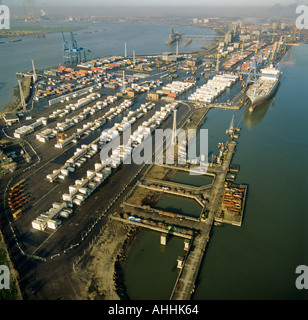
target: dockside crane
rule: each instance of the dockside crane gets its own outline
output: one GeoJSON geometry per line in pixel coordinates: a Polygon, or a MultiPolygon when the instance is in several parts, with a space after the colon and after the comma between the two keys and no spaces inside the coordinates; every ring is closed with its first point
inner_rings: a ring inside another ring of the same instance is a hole
{"type": "MultiPolygon", "coordinates": [[[[263,54],[261,54],[260,58],[258,60],[254,60],[251,64],[251,66],[252,66],[248,72],[247,81],[246,79],[245,87],[246,87],[250,84],[248,83],[255,82],[257,79],[257,71],[260,67],[262,63],[263,59],[263,54]]],[[[241,72],[241,74],[247,74],[247,72],[241,72]]]]}
{"type": "Polygon", "coordinates": [[[80,61],[79,60],[79,53],[77,41],[75,40],[72,31],[71,34],[71,41],[72,47],[71,51],[72,63],[80,61]]]}
{"type": "Polygon", "coordinates": [[[62,31],[63,47],[63,63],[73,63],[84,62],[88,59],[86,59],[87,53],[92,52],[89,50],[84,49],[86,48],[79,47],[77,42],[74,38],[72,31],[71,34],[71,48],[68,42],[66,40],[63,32],[62,31]]]}
{"type": "Polygon", "coordinates": [[[71,63],[72,61],[71,51],[69,45],[64,36],[64,34],[62,31],[63,47],[63,63],[71,63]]]}
{"type": "Polygon", "coordinates": [[[72,50],[72,62],[85,62],[86,60],[86,56],[87,52],[90,52],[90,50],[86,50],[85,48],[81,47],[79,47],[77,41],[74,39],[73,32],[71,32],[72,50]]]}

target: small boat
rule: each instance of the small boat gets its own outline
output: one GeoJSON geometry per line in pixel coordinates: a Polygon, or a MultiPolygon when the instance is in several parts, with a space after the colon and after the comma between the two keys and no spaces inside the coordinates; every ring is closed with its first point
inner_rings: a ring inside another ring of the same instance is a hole
{"type": "Polygon", "coordinates": [[[9,42],[18,42],[23,40],[21,39],[11,39],[13,40],[9,40],[9,42]]]}

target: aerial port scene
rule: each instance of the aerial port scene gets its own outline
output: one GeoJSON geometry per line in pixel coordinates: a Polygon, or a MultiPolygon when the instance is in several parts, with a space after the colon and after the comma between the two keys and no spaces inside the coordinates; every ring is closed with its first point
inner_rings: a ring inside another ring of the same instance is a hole
{"type": "Polygon", "coordinates": [[[176,312],[156,307],[152,310],[126,309],[120,304],[136,306],[136,301],[189,301],[185,312],[192,315],[205,314],[201,302],[212,300],[308,300],[308,269],[307,166],[308,3],[282,1],[252,1],[245,5],[240,1],[211,1],[141,3],[120,1],[113,6],[104,1],[62,1],[2,0],[0,7],[0,300],[102,300],[112,303],[103,313],[142,316],[176,312]]]}

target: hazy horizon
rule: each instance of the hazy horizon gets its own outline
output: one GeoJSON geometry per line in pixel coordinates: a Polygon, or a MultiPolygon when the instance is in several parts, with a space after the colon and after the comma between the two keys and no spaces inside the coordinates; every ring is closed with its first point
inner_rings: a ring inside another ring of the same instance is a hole
{"type": "Polygon", "coordinates": [[[67,0],[64,5],[60,0],[54,0],[52,4],[46,0],[2,0],[2,4],[6,4],[10,7],[12,15],[19,16],[24,14],[26,8],[32,8],[35,14],[39,14],[42,9],[49,15],[82,16],[154,16],[159,16],[164,17],[169,16],[196,17],[200,18],[213,16],[254,17],[295,17],[295,7],[301,3],[308,3],[308,0],[303,1],[285,0],[280,1],[274,0],[267,1],[263,0],[246,2],[242,0],[235,0],[231,2],[226,0],[211,0],[205,1],[197,0],[193,0],[188,4],[182,0],[166,0],[168,1],[157,0],[154,4],[148,0],[142,2],[135,0],[114,0],[111,5],[107,1],[91,0],[86,0],[86,7],[84,0],[67,0]]]}
{"type": "MultiPolygon", "coordinates": [[[[244,0],[190,0],[189,6],[195,6],[216,7],[220,6],[227,7],[262,7],[270,7],[274,5],[288,6],[293,4],[308,3],[304,0],[300,1],[290,0],[251,0],[248,2],[244,0]]],[[[88,6],[102,7],[100,6],[110,7],[110,2],[105,0],[66,0],[64,5],[64,0],[53,0],[51,4],[49,0],[2,0],[2,3],[11,6],[31,5],[49,7],[59,6],[64,7],[78,7],[88,6]]],[[[187,0],[156,0],[154,4],[152,0],[112,0],[112,6],[136,6],[140,7],[175,6],[187,6],[187,0]]]]}

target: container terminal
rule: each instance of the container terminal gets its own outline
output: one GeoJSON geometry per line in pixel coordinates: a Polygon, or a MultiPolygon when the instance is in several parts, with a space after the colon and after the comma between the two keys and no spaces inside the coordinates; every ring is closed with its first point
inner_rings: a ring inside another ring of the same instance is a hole
{"type": "Polygon", "coordinates": [[[180,164],[176,162],[185,154],[185,146],[179,143],[174,165],[160,164],[124,164],[125,160],[148,138],[152,136],[157,128],[184,128],[198,128],[206,118],[206,113],[212,108],[237,110],[250,103],[245,93],[250,84],[251,75],[256,65],[260,67],[276,58],[286,46],[277,47],[277,43],[246,43],[245,50],[233,48],[216,54],[217,49],[207,54],[183,54],[166,52],[159,55],[125,57],[115,56],[42,70],[35,70],[34,64],[30,75],[36,75],[32,97],[15,115],[18,121],[13,121],[14,117],[3,117],[3,134],[10,143],[7,148],[21,156],[13,172],[5,176],[2,198],[4,214],[2,220],[4,237],[13,243],[10,254],[19,262],[21,272],[27,271],[27,263],[44,263],[38,269],[37,277],[44,280],[44,265],[71,253],[71,259],[65,260],[71,266],[73,257],[84,255],[94,235],[110,220],[152,229],[161,233],[162,246],[166,235],[171,234],[185,238],[186,256],[178,259],[179,274],[170,299],[190,299],[193,293],[198,272],[213,226],[227,223],[237,226],[242,226],[248,186],[235,182],[239,166],[231,163],[241,129],[234,127],[232,120],[226,131],[226,140],[218,145],[217,154],[208,165],[205,175],[213,177],[212,184],[198,187],[165,179],[166,176],[179,171],[188,173],[204,161],[203,157],[180,164]],[[193,217],[157,209],[152,198],[159,199],[164,194],[191,199],[197,202],[201,208],[199,216],[193,217]],[[102,160],[99,152],[117,137],[122,138],[126,128],[132,126],[129,141],[121,144],[102,160]]]}

